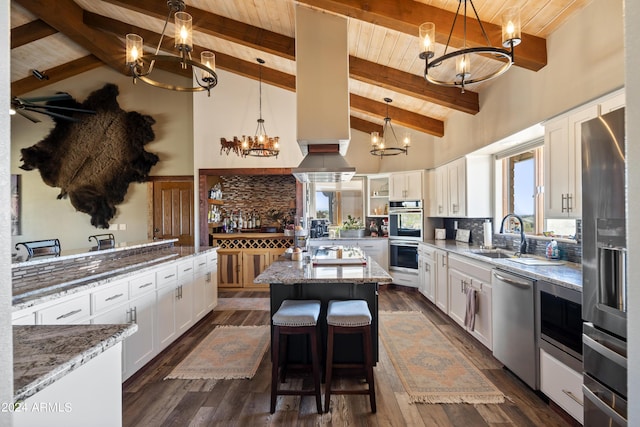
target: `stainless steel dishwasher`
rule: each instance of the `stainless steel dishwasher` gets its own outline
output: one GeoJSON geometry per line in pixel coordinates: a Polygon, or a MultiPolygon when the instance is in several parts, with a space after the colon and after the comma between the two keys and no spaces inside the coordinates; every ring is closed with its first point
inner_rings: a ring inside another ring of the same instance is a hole
{"type": "Polygon", "coordinates": [[[492,282],[493,291],[492,298],[493,310],[492,314],[493,338],[493,355],[510,370],[533,389],[538,389],[538,380],[539,364],[537,355],[535,325],[535,305],[534,286],[535,280],[522,276],[500,270],[494,268],[492,282]]]}

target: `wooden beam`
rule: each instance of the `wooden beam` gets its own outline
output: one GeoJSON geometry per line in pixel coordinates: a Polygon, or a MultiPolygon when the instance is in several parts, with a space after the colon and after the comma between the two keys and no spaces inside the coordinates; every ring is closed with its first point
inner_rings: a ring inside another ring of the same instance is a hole
{"type": "MultiPolygon", "coordinates": [[[[186,11],[193,16],[193,30],[224,39],[236,43],[286,58],[291,60],[295,60],[295,39],[257,27],[253,26],[189,6],[186,11]]],[[[164,21],[168,13],[168,9],[160,2],[156,0],[105,0],[106,2],[155,17],[164,21]]]]}
{"type": "Polygon", "coordinates": [[[63,80],[104,65],[105,64],[93,55],[89,55],[52,68],[47,70],[48,80],[39,80],[32,76],[27,77],[20,80],[15,81],[11,83],[11,92],[12,96],[19,96],[32,91],[63,80]]]}
{"type": "MultiPolygon", "coordinates": [[[[143,39],[145,44],[155,48],[160,38],[160,34],[132,25],[110,18],[90,12],[85,11],[83,18],[85,24],[93,28],[109,32],[115,34],[121,34],[134,33],[140,35],[143,39]]],[[[246,77],[258,80],[260,75],[259,63],[241,60],[232,56],[216,52],[216,67],[246,77]]],[[[291,91],[295,91],[295,76],[263,66],[262,73],[263,82],[291,91]]],[[[174,39],[171,37],[164,36],[162,48],[168,51],[174,51],[174,39]]],[[[194,45],[194,52],[198,52],[209,49],[202,46],[194,45]]],[[[168,71],[178,72],[179,68],[172,69],[164,68],[168,71]]]]}
{"type": "MultiPolygon", "coordinates": [[[[389,105],[389,116],[392,120],[392,124],[395,124],[415,130],[439,137],[444,136],[444,122],[409,111],[394,107],[389,105]]],[[[387,113],[387,104],[371,100],[367,98],[354,94],[350,94],[350,105],[352,109],[382,118],[385,118],[387,113]]]]}
{"type": "Polygon", "coordinates": [[[388,67],[353,56],[349,56],[349,62],[350,77],[357,80],[384,88],[429,102],[471,114],[479,113],[479,98],[477,93],[467,90],[462,94],[459,88],[438,86],[428,83],[423,77],[388,67]]]}
{"type": "MultiPolygon", "coordinates": [[[[429,21],[436,23],[436,42],[445,45],[456,13],[454,13],[413,0],[381,0],[377,1],[365,0],[299,0],[299,3],[305,4],[405,33],[417,37],[421,23],[429,21]]],[[[546,40],[536,36],[522,33],[522,42],[515,50],[515,65],[531,70],[536,71],[547,65],[546,40]]],[[[467,26],[467,47],[480,46],[486,46],[486,42],[478,24],[475,19],[469,19],[467,26]]],[[[492,46],[501,46],[501,26],[482,21],[492,46]]],[[[459,19],[452,35],[450,45],[457,49],[463,46],[463,26],[459,19]]]]}
{"type": "Polygon", "coordinates": [[[44,0],[14,0],[20,5],[55,29],[61,32],[115,70],[125,74],[127,73],[124,60],[124,48],[119,52],[114,47],[124,45],[120,39],[112,35],[91,28],[83,23],[83,9],[72,0],[58,0],[54,1],[44,0]]]}
{"type": "Polygon", "coordinates": [[[13,49],[51,35],[57,33],[58,31],[40,19],[38,19],[11,29],[11,49],[13,49]]]}
{"type": "Polygon", "coordinates": [[[383,130],[383,126],[351,115],[350,118],[350,128],[369,134],[372,132],[377,132],[382,134],[383,130]]]}

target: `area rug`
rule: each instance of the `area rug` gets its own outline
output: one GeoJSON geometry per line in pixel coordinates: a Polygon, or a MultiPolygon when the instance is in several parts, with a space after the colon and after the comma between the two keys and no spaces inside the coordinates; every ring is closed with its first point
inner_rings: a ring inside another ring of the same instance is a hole
{"type": "Polygon", "coordinates": [[[270,311],[270,298],[219,298],[218,303],[214,309],[218,311],[227,310],[247,310],[270,311]]]}
{"type": "Polygon", "coordinates": [[[504,403],[504,396],[436,327],[420,312],[380,312],[379,330],[381,339],[403,385],[411,403],[459,403],[482,404],[504,403]]]}
{"type": "Polygon", "coordinates": [[[218,326],[201,342],[193,349],[183,361],[179,363],[165,379],[234,379],[253,378],[270,343],[270,328],[267,324],[260,326],[218,326]]]}

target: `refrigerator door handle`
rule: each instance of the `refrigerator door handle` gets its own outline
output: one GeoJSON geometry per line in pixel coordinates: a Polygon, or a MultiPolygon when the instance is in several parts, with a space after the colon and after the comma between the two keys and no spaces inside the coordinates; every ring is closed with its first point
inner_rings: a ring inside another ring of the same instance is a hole
{"type": "Polygon", "coordinates": [[[602,344],[585,334],[582,335],[583,344],[587,346],[595,351],[600,354],[607,359],[626,369],[627,367],[627,358],[608,348],[602,344]]]}
{"type": "Polygon", "coordinates": [[[583,392],[584,398],[589,400],[591,402],[601,411],[616,424],[614,425],[627,426],[627,421],[624,417],[619,414],[603,401],[594,393],[586,386],[583,384],[582,388],[583,392]]]}

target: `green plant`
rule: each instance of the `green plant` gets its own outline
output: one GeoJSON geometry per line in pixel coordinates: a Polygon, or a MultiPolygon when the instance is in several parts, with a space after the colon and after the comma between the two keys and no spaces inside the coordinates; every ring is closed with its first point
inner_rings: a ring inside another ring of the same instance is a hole
{"type": "Polygon", "coordinates": [[[344,221],[342,226],[340,228],[343,230],[355,230],[364,229],[364,225],[361,220],[360,218],[355,218],[350,215],[347,216],[347,221],[344,221]]]}

